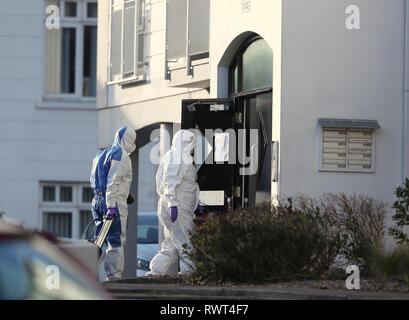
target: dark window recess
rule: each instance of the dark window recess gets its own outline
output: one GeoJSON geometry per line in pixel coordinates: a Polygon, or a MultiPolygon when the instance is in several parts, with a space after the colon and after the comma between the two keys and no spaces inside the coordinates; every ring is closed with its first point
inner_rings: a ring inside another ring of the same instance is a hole
{"type": "Polygon", "coordinates": [[[90,210],[80,210],[79,223],[79,235],[81,236],[90,222],[93,220],[92,214],[90,210]]]}
{"type": "Polygon", "coordinates": [[[97,48],[97,26],[84,26],[84,47],[83,58],[84,62],[83,67],[83,96],[87,96],[96,97],[96,72],[97,48]]]}
{"type": "Polygon", "coordinates": [[[54,202],[55,200],[55,187],[53,186],[44,186],[43,189],[43,201],[46,202],[54,202]]]}
{"type": "Polygon", "coordinates": [[[64,12],[65,17],[76,17],[77,15],[77,3],[75,2],[65,2],[65,8],[64,6],[65,14],[64,12]]]}
{"type": "Polygon", "coordinates": [[[64,28],[62,38],[62,57],[61,62],[62,66],[61,81],[61,88],[62,93],[75,93],[75,69],[76,39],[76,28],[64,28]]]}
{"type": "Polygon", "coordinates": [[[68,186],[70,187],[61,187],[60,190],[60,201],[63,202],[72,202],[72,187],[68,186]]]}
{"type": "Polygon", "coordinates": [[[49,232],[55,235],[60,237],[71,238],[72,236],[72,212],[44,212],[43,217],[43,227],[44,231],[49,232]]]}
{"type": "Polygon", "coordinates": [[[87,6],[87,17],[90,18],[97,18],[98,10],[98,8],[97,3],[88,3],[87,6]]]}
{"type": "Polygon", "coordinates": [[[82,192],[82,202],[85,203],[92,202],[93,196],[93,192],[91,188],[89,187],[83,187],[82,192]]]}

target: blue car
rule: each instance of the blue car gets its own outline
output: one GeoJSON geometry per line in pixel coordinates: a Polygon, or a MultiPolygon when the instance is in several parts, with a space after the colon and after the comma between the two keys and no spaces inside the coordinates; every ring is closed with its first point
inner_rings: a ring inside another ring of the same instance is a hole
{"type": "MultiPolygon", "coordinates": [[[[156,211],[142,211],[138,213],[138,228],[137,232],[138,236],[137,243],[137,276],[144,276],[149,270],[149,264],[158,251],[159,247],[158,239],[159,223],[156,211]]],[[[95,230],[95,224],[92,220],[84,231],[82,238],[90,241],[94,238],[95,230]]],[[[103,266],[101,266],[100,274],[103,275],[103,266]]],[[[104,246],[102,250],[105,250],[104,246]]]]}

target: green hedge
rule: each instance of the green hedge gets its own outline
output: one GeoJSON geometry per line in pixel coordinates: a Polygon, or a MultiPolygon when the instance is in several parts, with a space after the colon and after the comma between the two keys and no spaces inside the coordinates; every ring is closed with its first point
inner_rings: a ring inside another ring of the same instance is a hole
{"type": "Polygon", "coordinates": [[[355,216],[362,217],[362,212],[358,210],[357,203],[375,203],[379,205],[375,211],[371,211],[371,206],[364,206],[364,216],[369,213],[370,221],[379,221],[384,218],[383,205],[370,198],[357,196],[333,195],[328,194],[317,200],[304,196],[300,196],[282,201],[275,207],[267,203],[253,209],[240,209],[199,220],[196,227],[190,236],[192,246],[188,253],[195,268],[194,279],[201,282],[217,282],[256,283],[288,280],[317,278],[330,273],[331,267],[336,264],[340,255],[349,255],[347,260],[358,260],[366,254],[355,248],[361,248],[363,243],[373,243],[379,236],[374,230],[369,238],[362,234],[370,229],[361,221],[362,226],[344,226],[343,222],[359,221],[350,217],[355,216]],[[351,205],[345,207],[345,200],[351,205]]]}

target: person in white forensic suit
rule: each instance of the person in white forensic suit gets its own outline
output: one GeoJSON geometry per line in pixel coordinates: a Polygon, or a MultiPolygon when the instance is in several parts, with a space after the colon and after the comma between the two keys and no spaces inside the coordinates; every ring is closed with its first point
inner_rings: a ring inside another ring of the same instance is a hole
{"type": "Polygon", "coordinates": [[[188,251],[190,246],[189,233],[193,227],[194,213],[199,204],[199,187],[196,181],[197,177],[192,154],[196,142],[195,135],[191,132],[187,130],[181,130],[175,134],[172,143],[172,147],[164,156],[159,166],[156,176],[157,192],[160,198],[158,204],[158,217],[164,228],[164,238],[159,251],[150,263],[150,270],[146,275],[169,275],[175,263],[180,262],[180,274],[188,274],[194,271],[194,267],[182,245],[186,244],[188,251]]]}

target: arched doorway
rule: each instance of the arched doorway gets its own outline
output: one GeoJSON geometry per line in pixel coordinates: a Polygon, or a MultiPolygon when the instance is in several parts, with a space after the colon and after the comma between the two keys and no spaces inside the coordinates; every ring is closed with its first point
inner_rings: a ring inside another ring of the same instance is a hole
{"type": "Polygon", "coordinates": [[[252,35],[243,42],[230,64],[229,71],[229,94],[233,95],[254,90],[272,88],[273,66],[273,53],[267,42],[264,39],[257,35],[252,35]]]}
{"type": "MultiPolygon", "coordinates": [[[[243,114],[243,128],[248,129],[257,129],[259,132],[259,139],[264,143],[259,143],[260,147],[259,149],[260,167],[257,175],[241,176],[243,188],[245,193],[242,197],[248,206],[252,207],[264,201],[269,201],[271,198],[271,163],[272,159],[271,152],[272,130],[272,99],[273,59],[273,52],[268,44],[263,38],[256,34],[252,34],[243,42],[237,51],[232,60],[229,67],[229,96],[234,99],[237,107],[243,114]]],[[[247,145],[252,142],[247,141],[247,145]]]]}
{"type": "MultiPolygon", "coordinates": [[[[265,40],[256,34],[246,33],[233,41],[227,50],[221,65],[225,73],[217,81],[228,81],[229,92],[227,98],[203,99],[190,99],[182,101],[182,128],[199,130],[201,134],[213,148],[210,154],[205,153],[206,159],[198,171],[198,181],[201,191],[201,195],[206,193],[207,201],[202,201],[216,211],[240,207],[253,207],[257,204],[271,199],[271,151],[272,129],[272,95],[273,53],[265,40]],[[211,136],[206,134],[210,130],[211,136]]],[[[222,85],[227,88],[227,82],[222,85]]]]}

